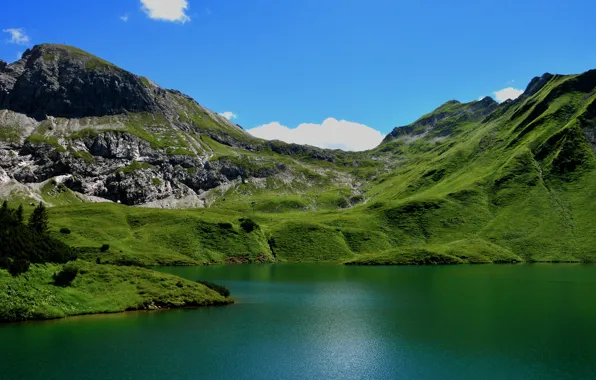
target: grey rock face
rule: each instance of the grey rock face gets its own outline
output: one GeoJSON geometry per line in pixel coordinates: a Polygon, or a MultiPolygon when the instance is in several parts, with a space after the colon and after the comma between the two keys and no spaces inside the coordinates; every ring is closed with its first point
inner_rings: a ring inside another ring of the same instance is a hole
{"type": "Polygon", "coordinates": [[[545,73],[540,77],[536,77],[531,80],[523,94],[528,97],[533,95],[537,92],[552,78],[553,78],[553,75],[549,73],[545,73]]]}
{"type": "Polygon", "coordinates": [[[11,64],[0,61],[0,143],[0,182],[16,181],[36,189],[52,178],[60,178],[60,183],[90,199],[103,199],[130,205],[159,204],[160,199],[176,205],[176,199],[185,199],[193,205],[205,203],[201,196],[218,187],[226,188],[249,178],[261,179],[281,174],[288,178],[288,168],[270,158],[268,162],[222,158],[217,158],[209,139],[238,152],[272,152],[292,156],[307,156],[321,160],[332,161],[343,153],[281,142],[267,142],[254,138],[237,125],[200,105],[191,98],[177,91],[163,89],[145,78],[137,76],[76,48],[62,45],[39,45],[25,52],[21,60],[11,64]]]}
{"type": "Polygon", "coordinates": [[[26,51],[21,60],[15,65],[0,65],[0,106],[14,111],[32,116],[41,121],[48,116],[74,118],[109,115],[130,112],[156,112],[160,109],[154,98],[160,92],[159,88],[145,85],[140,77],[136,76],[75,48],[58,45],[41,45],[26,51]]]}

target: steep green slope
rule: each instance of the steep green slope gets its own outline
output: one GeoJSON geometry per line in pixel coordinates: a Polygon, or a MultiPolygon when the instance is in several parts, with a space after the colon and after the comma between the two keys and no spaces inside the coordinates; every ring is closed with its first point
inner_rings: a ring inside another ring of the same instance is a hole
{"type": "MultiPolygon", "coordinates": [[[[87,72],[110,73],[128,78],[132,90],[149,97],[131,112],[89,116],[68,119],[60,116],[34,122],[10,111],[0,111],[3,145],[20,158],[44,152],[37,162],[18,165],[23,180],[38,179],[39,197],[56,206],[53,230],[68,226],[73,234],[60,237],[94,259],[103,243],[112,247],[101,259],[111,263],[140,265],[318,261],[395,264],[540,261],[596,261],[594,230],[596,206],[590,201],[596,189],[596,70],[577,75],[546,75],[533,79],[520,99],[499,104],[490,98],[468,103],[449,101],[410,125],[394,129],[380,146],[367,152],[344,152],[259,140],[176,91],[164,90],[139,77],[131,77],[112,66],[86,64],[92,58],[78,58],[87,72]],[[128,207],[111,203],[89,203],[92,193],[107,199],[154,207],[190,207],[182,210],[128,207]],[[79,177],[65,181],[57,179],[68,170],[77,170],[79,177]],[[22,170],[49,161],[53,164],[32,172],[22,170]],[[141,152],[141,159],[124,148],[131,145],[141,152]],[[27,137],[25,144],[18,152],[14,146],[27,137]]],[[[26,198],[22,185],[11,189],[12,198],[26,198]]],[[[57,57],[48,57],[50,68],[61,63],[57,57]]]]}
{"type": "MultiPolygon", "coordinates": [[[[72,226],[73,234],[66,240],[73,244],[85,246],[111,242],[121,256],[148,263],[178,263],[296,261],[350,261],[354,263],[431,263],[546,261],[595,261],[596,255],[592,231],[596,223],[591,197],[596,189],[594,139],[596,124],[596,71],[573,76],[544,76],[538,90],[535,81],[521,98],[498,105],[489,99],[465,104],[450,102],[410,126],[397,129],[376,150],[360,153],[348,153],[326,165],[345,171],[349,159],[369,164],[370,170],[349,170],[363,192],[357,196],[341,188],[323,191],[316,185],[301,192],[294,189],[275,192],[275,182],[267,180],[261,187],[247,184],[230,189],[207,210],[170,211],[102,205],[71,206],[56,209],[61,225],[72,226]],[[247,232],[240,227],[240,219],[248,217],[258,224],[258,230],[247,232]],[[85,219],[95,227],[98,220],[110,224],[102,228],[85,227],[85,219]]],[[[297,161],[302,165],[313,165],[308,158],[297,161]]]]}

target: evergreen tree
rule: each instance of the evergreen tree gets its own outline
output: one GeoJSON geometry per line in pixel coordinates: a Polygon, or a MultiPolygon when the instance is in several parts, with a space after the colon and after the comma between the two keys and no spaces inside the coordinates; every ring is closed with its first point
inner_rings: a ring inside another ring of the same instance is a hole
{"type": "Polygon", "coordinates": [[[17,221],[19,224],[23,224],[23,206],[21,205],[19,205],[18,210],[17,208],[16,215],[17,221]]]}
{"type": "Polygon", "coordinates": [[[49,229],[48,224],[48,213],[45,207],[41,201],[38,206],[34,210],[29,219],[29,223],[28,224],[29,228],[37,232],[42,234],[47,233],[49,229]]]}
{"type": "Polygon", "coordinates": [[[14,220],[12,213],[12,211],[8,206],[7,202],[5,200],[0,208],[0,224],[3,226],[7,226],[13,224],[14,220]]]}
{"type": "Polygon", "coordinates": [[[14,276],[27,272],[30,264],[57,263],[64,263],[76,259],[76,254],[69,246],[58,240],[51,237],[48,233],[48,212],[41,203],[30,216],[28,226],[22,223],[23,215],[22,207],[16,210],[4,205],[0,206],[0,269],[6,269],[14,276]]]}

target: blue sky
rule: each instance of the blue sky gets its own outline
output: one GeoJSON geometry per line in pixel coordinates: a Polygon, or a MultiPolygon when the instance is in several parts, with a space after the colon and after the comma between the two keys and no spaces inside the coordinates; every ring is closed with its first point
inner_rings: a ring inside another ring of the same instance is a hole
{"type": "Polygon", "coordinates": [[[178,89],[194,97],[201,104],[218,112],[230,112],[238,117],[233,120],[247,129],[267,125],[263,132],[316,145],[357,149],[357,140],[380,138],[394,127],[408,124],[448,100],[471,101],[509,87],[523,90],[532,77],[545,73],[577,73],[596,67],[596,24],[593,20],[596,4],[593,0],[501,0],[497,1],[439,0],[218,0],[20,0],[4,2],[0,13],[1,59],[14,62],[18,53],[35,44],[49,42],[75,45],[135,73],[149,77],[164,87],[178,89]],[[364,127],[349,141],[342,140],[362,124],[381,132],[376,134],[364,127]],[[301,133],[282,128],[295,128],[304,123],[301,133]]]}

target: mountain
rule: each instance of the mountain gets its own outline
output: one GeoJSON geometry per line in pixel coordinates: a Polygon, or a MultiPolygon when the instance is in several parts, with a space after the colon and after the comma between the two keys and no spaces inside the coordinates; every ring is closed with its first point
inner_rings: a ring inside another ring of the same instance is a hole
{"type": "Polygon", "coordinates": [[[411,124],[394,129],[376,149],[355,153],[260,140],[179,92],[167,90],[75,48],[56,45],[40,45],[25,53],[19,62],[0,65],[0,195],[16,200],[43,200],[52,206],[54,228],[68,227],[73,233],[61,238],[76,247],[95,247],[107,242],[116,250],[102,259],[108,262],[146,265],[257,262],[331,261],[358,264],[408,264],[558,261],[595,262],[596,206],[591,198],[596,191],[596,69],[577,75],[545,74],[533,79],[519,99],[498,103],[489,97],[466,104],[451,100],[411,124]],[[151,207],[127,207],[118,203],[151,207]]]}
{"type": "Polygon", "coordinates": [[[259,140],[218,114],[203,107],[191,98],[177,91],[163,89],[146,78],[137,76],[74,47],[48,44],[36,46],[24,53],[22,59],[12,64],[0,63],[0,156],[2,163],[0,180],[4,185],[4,196],[18,196],[38,200],[42,198],[55,205],[67,201],[111,201],[131,205],[147,204],[166,207],[185,206],[201,207],[212,203],[210,190],[232,185],[247,178],[267,178],[278,175],[300,182],[306,167],[295,168],[291,161],[286,165],[272,157],[276,152],[286,156],[303,155],[328,161],[334,154],[314,148],[259,140]],[[52,201],[48,194],[61,193],[60,199],[52,201]]]}

